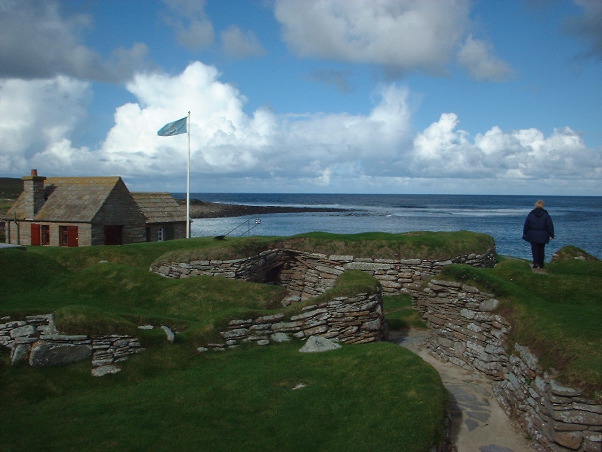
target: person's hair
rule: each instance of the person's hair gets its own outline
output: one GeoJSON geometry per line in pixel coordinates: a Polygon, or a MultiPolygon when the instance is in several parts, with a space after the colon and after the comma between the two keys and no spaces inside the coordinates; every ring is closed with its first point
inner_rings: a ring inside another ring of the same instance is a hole
{"type": "Polygon", "coordinates": [[[538,200],[537,202],[536,200],[535,207],[538,208],[543,208],[544,206],[544,201],[542,200],[538,200]]]}

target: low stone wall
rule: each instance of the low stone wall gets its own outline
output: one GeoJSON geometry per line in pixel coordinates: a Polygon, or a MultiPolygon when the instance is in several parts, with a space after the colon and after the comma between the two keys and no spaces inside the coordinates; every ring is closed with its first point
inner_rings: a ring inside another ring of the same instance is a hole
{"type": "Polygon", "coordinates": [[[5,317],[0,320],[5,323],[0,323],[0,345],[10,350],[12,363],[27,362],[33,367],[45,367],[69,364],[91,358],[92,362],[92,375],[99,376],[108,373],[115,373],[118,369],[115,364],[125,360],[131,355],[143,351],[140,343],[137,338],[124,335],[91,336],[83,335],[61,335],[56,328],[51,314],[26,317],[24,320],[15,320],[5,317]]]}
{"type": "Polygon", "coordinates": [[[517,419],[522,428],[535,440],[547,450],[554,451],[566,450],[594,452],[602,451],[602,406],[584,398],[580,390],[563,386],[541,368],[537,358],[526,347],[516,344],[511,352],[507,351],[510,325],[504,318],[494,312],[499,303],[493,296],[474,287],[450,281],[431,280],[416,300],[416,307],[423,313],[428,326],[437,334],[428,345],[431,352],[444,361],[448,361],[468,369],[475,369],[484,373],[494,380],[494,391],[500,403],[511,417],[517,419]]]}
{"type": "Polygon", "coordinates": [[[151,267],[151,271],[172,278],[180,278],[201,275],[219,276],[255,282],[271,282],[284,286],[291,296],[291,300],[312,298],[332,288],[337,277],[346,270],[359,269],[372,275],[381,283],[384,293],[391,294],[407,293],[416,294],[421,284],[441,271],[442,267],[453,263],[466,264],[478,267],[492,267],[495,263],[495,249],[490,249],[484,254],[469,254],[445,260],[411,259],[396,259],[360,258],[349,255],[329,255],[292,250],[283,250],[276,249],[265,251],[256,256],[246,258],[229,260],[198,260],[187,263],[177,262],[170,262],[151,267]]]}
{"type": "Polygon", "coordinates": [[[216,350],[221,351],[239,346],[243,344],[254,343],[258,345],[267,345],[273,342],[281,342],[288,341],[293,338],[304,339],[316,335],[349,344],[365,343],[383,340],[387,337],[382,306],[382,294],[380,290],[374,294],[359,294],[354,297],[337,297],[330,301],[310,306],[305,306],[300,314],[286,316],[282,313],[259,317],[255,319],[236,319],[230,321],[226,330],[220,333],[224,340],[224,343],[215,343],[199,348],[199,351],[216,350]]]}

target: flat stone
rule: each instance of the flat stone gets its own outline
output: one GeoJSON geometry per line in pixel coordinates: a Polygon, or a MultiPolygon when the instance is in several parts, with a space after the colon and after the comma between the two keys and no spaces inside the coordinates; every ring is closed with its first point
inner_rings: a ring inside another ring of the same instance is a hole
{"type": "Polygon", "coordinates": [[[92,349],[91,345],[55,344],[38,341],[32,347],[29,359],[29,362],[32,367],[46,367],[66,365],[84,360],[90,358],[92,354],[92,349]]]}
{"type": "Polygon", "coordinates": [[[299,351],[304,353],[321,352],[330,351],[340,348],[342,346],[329,339],[319,336],[311,336],[303,347],[299,351]]]}
{"type": "Polygon", "coordinates": [[[577,432],[554,432],[554,441],[562,446],[572,450],[578,450],[581,446],[583,439],[581,434],[577,432]]]}
{"type": "Polygon", "coordinates": [[[274,342],[281,343],[290,341],[290,338],[288,334],[280,332],[277,333],[273,334],[272,333],[271,340],[274,342]]]}
{"type": "Polygon", "coordinates": [[[111,365],[106,365],[102,366],[96,367],[91,370],[91,375],[95,377],[101,377],[110,374],[114,374],[120,372],[121,370],[122,369],[117,366],[111,365]]]}
{"type": "Polygon", "coordinates": [[[490,299],[486,300],[481,303],[480,310],[484,312],[490,312],[496,310],[499,305],[499,300],[495,299],[490,299]]]}
{"type": "Polygon", "coordinates": [[[37,334],[37,330],[34,326],[30,325],[25,325],[12,329],[10,332],[10,338],[25,337],[36,336],[37,334]]]}
{"type": "Polygon", "coordinates": [[[567,410],[559,411],[555,410],[551,413],[554,420],[564,422],[570,424],[578,424],[594,426],[602,426],[602,415],[595,413],[588,412],[579,410],[567,410]]]}
{"type": "Polygon", "coordinates": [[[581,395],[582,391],[572,388],[564,386],[559,383],[555,380],[550,380],[550,389],[553,394],[560,396],[571,397],[575,397],[581,395]]]}

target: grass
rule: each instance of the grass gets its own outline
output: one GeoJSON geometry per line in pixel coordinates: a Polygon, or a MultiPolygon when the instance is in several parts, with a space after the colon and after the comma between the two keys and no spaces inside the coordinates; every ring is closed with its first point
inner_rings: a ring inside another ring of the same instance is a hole
{"type": "Polygon", "coordinates": [[[415,328],[419,329],[428,327],[422,319],[422,314],[412,308],[412,296],[405,294],[403,295],[391,295],[383,297],[383,305],[385,317],[389,331],[401,331],[410,328],[415,328]]]}
{"type": "Polygon", "coordinates": [[[101,379],[91,379],[80,364],[63,369],[3,368],[2,380],[12,382],[0,388],[5,412],[9,412],[0,427],[0,450],[37,450],[42,443],[46,451],[167,450],[254,451],[276,450],[297,451],[362,451],[385,450],[424,451],[429,449],[434,439],[442,439],[442,421],[446,407],[446,395],[436,371],[409,352],[393,344],[379,343],[344,348],[328,353],[298,353],[299,344],[243,349],[220,354],[191,355],[188,349],[177,345],[136,356],[129,361],[121,373],[101,379]],[[60,430],[54,421],[60,412],[60,430]]]}
{"type": "Polygon", "coordinates": [[[214,247],[219,247],[219,242],[207,237],[201,238],[174,240],[162,242],[129,244],[120,246],[97,246],[69,248],[65,247],[28,247],[29,252],[54,260],[68,270],[75,271],[83,269],[103,261],[135,267],[142,270],[148,270],[152,262],[166,253],[171,253],[186,250],[196,250],[214,247]]]}
{"type": "Polygon", "coordinates": [[[0,254],[0,261],[7,263],[9,254],[25,259],[22,265],[15,265],[13,274],[19,274],[11,284],[10,276],[3,278],[5,295],[0,303],[2,313],[21,314],[57,312],[56,325],[62,330],[73,334],[84,333],[108,334],[127,324],[128,333],[135,329],[135,324],[166,324],[180,332],[186,331],[196,343],[214,340],[218,328],[226,323],[229,319],[265,313],[283,298],[285,292],[281,287],[206,276],[178,280],[168,279],[137,267],[111,263],[97,263],[76,272],[67,271],[61,266],[51,266],[47,260],[40,258],[41,265],[29,267],[34,271],[48,271],[45,278],[32,278],[32,273],[25,269],[35,255],[21,250],[3,250],[0,254]],[[37,284],[27,286],[27,276],[37,284]],[[108,319],[114,319],[113,327],[108,319]]]}
{"type": "Polygon", "coordinates": [[[588,395],[600,402],[602,398],[602,331],[599,324],[602,317],[602,262],[570,259],[547,264],[545,274],[534,273],[527,262],[508,258],[494,269],[476,269],[463,266],[450,266],[445,268],[442,276],[472,283],[493,293],[503,301],[500,312],[513,323],[512,340],[528,346],[540,359],[541,365],[557,374],[557,379],[565,384],[584,389],[588,395]]]}
{"type": "Polygon", "coordinates": [[[23,180],[20,178],[12,178],[0,177],[0,198],[12,200],[16,199],[23,190],[23,180]]]}
{"type": "MultiPolygon", "coordinates": [[[[147,351],[128,360],[121,373],[98,379],[90,378],[88,362],[57,369],[33,369],[26,366],[10,366],[7,352],[0,350],[0,398],[4,415],[0,430],[0,450],[36,450],[43,443],[45,450],[302,450],[396,450],[401,443],[406,451],[425,450],[440,437],[447,396],[435,371],[405,349],[385,343],[350,346],[324,354],[297,354],[298,344],[245,348],[225,353],[194,354],[195,347],[213,338],[228,319],[272,313],[284,294],[280,287],[212,277],[197,277],[171,281],[147,271],[150,265],[166,255],[235,255],[268,248],[289,238],[236,238],[220,242],[207,238],[109,247],[67,248],[28,247],[27,251],[10,249],[0,251],[0,315],[54,312],[60,327],[72,332],[131,332],[140,336],[147,351]],[[168,324],[180,333],[175,344],[167,345],[162,335],[136,329],[141,323],[168,324]],[[61,417],[61,430],[56,427],[57,412],[61,417]]],[[[534,274],[526,262],[506,258],[495,270],[455,265],[445,267],[443,277],[467,281],[497,295],[503,301],[501,312],[514,323],[513,339],[532,348],[544,365],[557,369],[559,381],[584,388],[600,400],[602,358],[600,329],[602,268],[599,261],[568,259],[547,266],[547,274],[534,274]]],[[[425,256],[443,252],[435,250],[441,240],[458,238],[460,245],[445,244],[445,253],[468,248],[467,243],[482,238],[461,232],[457,235],[405,234],[375,234],[344,236],[317,233],[289,239],[300,248],[316,245],[322,253],[356,254],[363,243],[380,257],[422,248],[425,256]]],[[[391,330],[422,325],[419,316],[409,308],[409,297],[401,295],[384,297],[385,316],[391,330]]],[[[378,290],[374,279],[360,272],[345,272],[338,280],[336,288],[321,298],[378,290]]]]}
{"type": "MultiPolygon", "coordinates": [[[[11,249],[0,251],[1,314],[16,317],[27,314],[53,312],[59,329],[66,332],[94,334],[125,333],[139,336],[147,350],[122,364],[123,372],[99,379],[90,377],[90,362],[52,369],[33,369],[25,365],[10,366],[8,352],[0,349],[0,396],[3,418],[11,418],[0,427],[0,450],[35,450],[44,443],[44,450],[276,450],[391,450],[404,443],[404,450],[422,451],[441,439],[447,396],[434,369],[400,347],[385,343],[348,346],[327,354],[299,354],[300,342],[268,347],[250,347],[224,353],[195,354],[196,346],[222,339],[217,334],[229,319],[252,317],[272,313],[285,294],[281,287],[206,276],[174,280],[148,272],[149,264],[168,251],[211,250],[223,244],[208,238],[152,244],[141,244],[116,247],[62,248],[29,247],[25,250],[11,249]],[[178,331],[176,344],[167,344],[161,330],[144,331],[137,329],[138,324],[166,324],[178,331]],[[56,428],[57,412],[61,418],[61,429],[56,428]]],[[[375,292],[379,287],[375,279],[357,270],[341,274],[334,289],[309,303],[344,295],[375,292]]],[[[225,241],[235,251],[256,249],[274,239],[252,238],[225,241]]],[[[285,312],[299,309],[299,305],[280,309],[285,312]]]]}
{"type": "Polygon", "coordinates": [[[268,249],[281,248],[334,255],[352,255],[356,257],[367,257],[385,259],[416,258],[433,259],[445,259],[472,253],[484,253],[495,246],[491,236],[467,231],[455,232],[416,232],[397,234],[375,232],[345,235],[320,232],[307,233],[287,238],[269,237],[256,237],[244,240],[234,238],[221,242],[221,246],[201,247],[195,249],[177,250],[163,255],[152,264],[157,266],[164,262],[190,262],[196,260],[242,258],[257,254],[268,249]]]}

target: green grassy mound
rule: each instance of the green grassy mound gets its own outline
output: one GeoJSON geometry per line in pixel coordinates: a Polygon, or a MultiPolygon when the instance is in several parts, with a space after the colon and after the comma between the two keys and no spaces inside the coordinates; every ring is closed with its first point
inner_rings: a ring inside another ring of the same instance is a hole
{"type": "Polygon", "coordinates": [[[334,255],[352,255],[356,257],[375,257],[383,259],[417,258],[432,259],[445,259],[473,253],[484,253],[495,246],[492,236],[467,231],[445,232],[426,232],[395,234],[375,232],[345,235],[319,232],[308,233],[287,238],[259,237],[244,239],[232,238],[209,245],[184,250],[180,249],[165,254],[156,259],[152,265],[156,266],[166,262],[190,262],[195,260],[218,259],[232,259],[250,257],[270,249],[279,248],[334,255]]]}
{"type": "Polygon", "coordinates": [[[469,282],[493,293],[503,301],[499,312],[513,323],[512,340],[528,346],[539,358],[543,366],[558,374],[557,379],[568,385],[584,389],[590,397],[602,402],[602,329],[599,324],[602,317],[602,262],[570,259],[554,262],[546,266],[546,273],[534,273],[526,261],[507,259],[493,269],[477,269],[465,266],[449,266],[444,269],[442,277],[469,282]]]}

